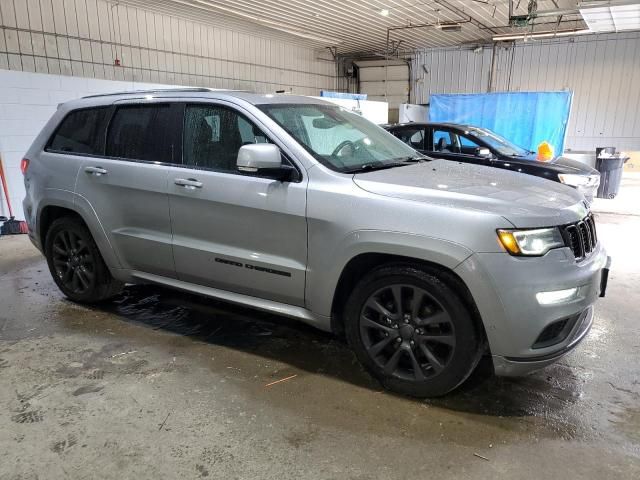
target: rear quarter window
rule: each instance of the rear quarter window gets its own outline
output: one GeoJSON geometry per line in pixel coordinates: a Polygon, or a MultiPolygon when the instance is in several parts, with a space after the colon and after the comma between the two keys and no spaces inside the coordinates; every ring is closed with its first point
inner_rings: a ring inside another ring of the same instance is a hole
{"type": "Polygon", "coordinates": [[[79,154],[96,155],[100,155],[103,153],[105,133],[105,125],[107,117],[109,111],[109,107],[92,108],[72,111],[63,120],[49,141],[46,150],[50,151],[79,154]]]}

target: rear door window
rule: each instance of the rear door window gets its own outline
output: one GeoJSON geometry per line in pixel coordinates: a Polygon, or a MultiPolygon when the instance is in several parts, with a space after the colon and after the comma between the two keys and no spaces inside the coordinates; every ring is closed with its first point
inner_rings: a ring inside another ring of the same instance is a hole
{"type": "Polygon", "coordinates": [[[424,129],[419,127],[412,127],[410,128],[404,128],[393,131],[394,135],[413,148],[417,150],[425,150],[425,142],[424,129]]]}
{"type": "Polygon", "coordinates": [[[131,105],[118,107],[110,124],[107,137],[106,156],[134,160],[140,160],[167,163],[172,163],[172,119],[170,105],[166,104],[159,105],[131,105]]]}
{"type": "Polygon", "coordinates": [[[79,154],[92,155],[102,155],[104,147],[104,137],[105,125],[109,111],[109,106],[71,111],[62,122],[48,143],[46,150],[50,151],[79,154]]]}

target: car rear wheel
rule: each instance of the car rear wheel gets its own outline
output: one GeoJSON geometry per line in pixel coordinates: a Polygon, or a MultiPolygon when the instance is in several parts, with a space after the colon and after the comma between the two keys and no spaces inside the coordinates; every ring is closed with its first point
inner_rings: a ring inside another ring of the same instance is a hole
{"type": "Polygon", "coordinates": [[[350,297],[346,311],[346,330],[348,341],[364,367],[388,389],[398,393],[419,397],[439,396],[448,393],[466,380],[476,366],[482,354],[482,342],[469,310],[460,296],[435,274],[409,265],[384,266],[371,272],[357,285],[350,297]]]}
{"type": "Polygon", "coordinates": [[[45,253],[50,271],[55,282],[62,292],[71,300],[82,303],[96,303],[107,299],[117,294],[121,289],[123,284],[112,277],[88,229],[81,220],[65,216],[54,221],[47,233],[45,241],[45,253]]]}

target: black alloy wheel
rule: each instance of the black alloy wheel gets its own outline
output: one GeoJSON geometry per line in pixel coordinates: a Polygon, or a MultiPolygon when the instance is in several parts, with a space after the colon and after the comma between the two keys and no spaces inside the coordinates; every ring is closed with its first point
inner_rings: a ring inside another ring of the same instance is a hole
{"type": "Polygon", "coordinates": [[[461,291],[464,287],[436,269],[405,264],[391,264],[382,266],[370,272],[356,285],[347,302],[344,314],[347,339],[363,366],[388,389],[395,392],[416,397],[430,397],[444,395],[463,383],[476,367],[484,351],[484,346],[482,325],[472,316],[468,298],[464,297],[461,291]]]}
{"type": "Polygon", "coordinates": [[[94,286],[96,281],[96,265],[95,260],[86,242],[72,230],[60,230],[53,239],[52,250],[52,259],[57,277],[67,290],[77,295],[83,295],[94,286]]]}
{"type": "Polygon", "coordinates": [[[386,375],[408,380],[422,381],[442,372],[451,360],[456,346],[455,330],[450,315],[438,301],[427,290],[411,285],[396,284],[384,287],[373,293],[365,303],[360,314],[360,332],[363,343],[370,356],[386,375]]]}
{"type": "Polygon", "coordinates": [[[47,231],[44,248],[49,269],[56,284],[65,295],[72,300],[83,303],[94,303],[102,301],[114,296],[122,289],[123,283],[113,278],[90,232],[82,220],[74,217],[63,217],[55,220],[47,231]]]}

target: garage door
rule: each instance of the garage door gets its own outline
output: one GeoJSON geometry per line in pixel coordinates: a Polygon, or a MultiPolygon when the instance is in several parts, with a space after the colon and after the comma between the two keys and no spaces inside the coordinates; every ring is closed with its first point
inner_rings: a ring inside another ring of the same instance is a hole
{"type": "Polygon", "coordinates": [[[359,73],[360,93],[364,93],[368,95],[368,100],[386,101],[389,105],[389,121],[397,121],[398,117],[398,109],[400,104],[409,102],[409,66],[405,63],[392,60],[387,63],[383,60],[376,60],[374,61],[360,61],[355,63],[359,69],[359,73]]]}

